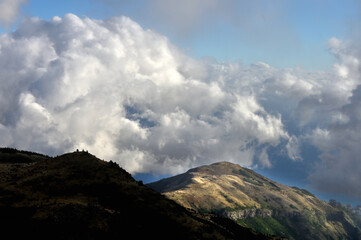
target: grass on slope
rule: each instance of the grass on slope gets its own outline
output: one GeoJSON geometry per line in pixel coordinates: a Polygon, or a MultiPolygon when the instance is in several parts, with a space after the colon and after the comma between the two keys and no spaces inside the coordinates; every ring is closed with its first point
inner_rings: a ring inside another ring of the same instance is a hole
{"type": "Polygon", "coordinates": [[[292,235],[292,231],[288,229],[276,219],[271,217],[262,218],[260,217],[255,217],[251,218],[239,219],[236,222],[242,226],[248,227],[253,229],[258,232],[260,232],[264,234],[275,235],[283,237],[290,236],[292,235]]]}

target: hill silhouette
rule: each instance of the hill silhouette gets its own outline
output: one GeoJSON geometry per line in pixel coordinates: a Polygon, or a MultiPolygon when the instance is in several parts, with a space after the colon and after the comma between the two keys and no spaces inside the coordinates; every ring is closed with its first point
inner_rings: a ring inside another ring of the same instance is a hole
{"type": "Polygon", "coordinates": [[[25,238],[48,239],[138,239],[148,238],[161,239],[277,239],[279,238],[263,235],[238,225],[228,219],[209,214],[202,214],[188,210],[139,182],[135,181],[130,174],[113,162],[105,162],[86,152],[75,152],[52,158],[44,155],[29,152],[5,149],[0,149],[0,224],[3,236],[8,236],[13,239],[25,238]]]}

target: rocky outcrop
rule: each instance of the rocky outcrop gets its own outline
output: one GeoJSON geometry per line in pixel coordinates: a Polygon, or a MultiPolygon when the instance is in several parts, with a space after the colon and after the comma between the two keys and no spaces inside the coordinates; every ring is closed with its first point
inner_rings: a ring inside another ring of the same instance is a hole
{"type": "Polygon", "coordinates": [[[234,220],[241,219],[256,217],[266,218],[267,217],[286,217],[290,218],[298,216],[300,216],[300,213],[295,211],[291,212],[282,212],[275,210],[266,209],[252,208],[248,208],[250,209],[246,209],[231,211],[225,210],[220,213],[224,217],[229,218],[234,220]]]}

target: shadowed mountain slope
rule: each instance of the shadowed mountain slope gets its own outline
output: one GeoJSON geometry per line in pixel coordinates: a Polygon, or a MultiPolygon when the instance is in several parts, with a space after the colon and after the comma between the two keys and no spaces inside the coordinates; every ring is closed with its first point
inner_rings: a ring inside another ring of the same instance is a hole
{"type": "Polygon", "coordinates": [[[213,212],[232,219],[240,224],[264,233],[282,236],[292,239],[361,239],[361,232],[355,221],[346,213],[341,211],[322,201],[306,190],[283,185],[266,178],[249,169],[243,168],[238,165],[227,162],[221,162],[206,166],[191,169],[185,173],[149,184],[150,187],[181,204],[182,206],[202,212],[213,212]]]}
{"type": "Polygon", "coordinates": [[[230,220],[209,214],[201,214],[189,211],[139,182],[135,181],[130,174],[112,162],[105,162],[86,152],[75,152],[52,158],[27,152],[11,151],[0,149],[0,224],[3,235],[15,239],[22,237],[41,239],[141,239],[145,238],[168,239],[274,239],[239,226],[230,220]],[[18,156],[23,156],[20,162],[18,156]]]}

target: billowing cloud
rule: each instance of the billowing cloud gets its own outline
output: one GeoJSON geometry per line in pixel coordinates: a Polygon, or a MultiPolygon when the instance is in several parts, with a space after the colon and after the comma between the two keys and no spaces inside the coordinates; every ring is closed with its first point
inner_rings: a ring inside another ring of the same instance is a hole
{"type": "Polygon", "coordinates": [[[11,24],[16,18],[18,15],[21,5],[27,2],[27,0],[0,0],[0,25],[2,24],[7,25],[11,24]]]}
{"type": "MultiPolygon", "coordinates": [[[[222,77],[232,76],[225,85],[237,90],[239,94],[247,88],[268,113],[281,115],[283,125],[289,135],[284,151],[290,160],[312,162],[308,179],[313,187],[321,191],[343,194],[354,197],[361,198],[361,164],[359,156],[359,144],[361,140],[361,120],[360,116],[361,100],[361,47],[358,42],[348,41],[342,41],[333,37],[329,42],[330,50],[334,55],[336,60],[333,71],[327,72],[308,72],[298,69],[276,69],[264,64],[256,64],[250,67],[243,67],[237,64],[224,72],[222,77]],[[314,152],[313,154],[302,152],[303,146],[309,144],[315,146],[321,154],[314,152]]],[[[268,162],[259,152],[259,158],[268,162]]],[[[270,164],[276,159],[269,157],[270,164]]]]}
{"type": "Polygon", "coordinates": [[[25,20],[14,33],[0,34],[0,145],[32,150],[54,155],[79,148],[86,149],[104,159],[116,161],[132,173],[149,172],[164,174],[179,173],[191,167],[218,161],[231,161],[247,166],[272,167],[275,160],[273,154],[276,150],[293,161],[300,163],[319,160],[309,178],[312,184],[320,190],[336,192],[361,197],[360,163],[358,156],[358,145],[361,139],[360,91],[360,46],[331,38],[329,45],[337,60],[333,72],[308,72],[301,69],[278,69],[262,62],[247,66],[238,62],[222,63],[210,60],[198,60],[188,57],[169,42],[167,38],[150,30],[145,30],[129,18],[119,17],[103,20],[83,19],[68,13],[63,18],[55,17],[48,22],[35,18],[25,20]],[[302,151],[304,144],[312,144],[322,153],[310,161],[302,151]]]}
{"type": "MultiPolygon", "coordinates": [[[[112,18],[105,21],[86,18],[82,19],[69,13],[62,18],[56,17],[49,21],[45,21],[35,18],[24,21],[14,33],[0,35],[0,131],[7,137],[0,140],[2,145],[13,146],[53,154],[84,148],[104,159],[117,161],[128,170],[133,172],[177,173],[190,167],[204,163],[224,160],[236,162],[249,166],[257,164],[266,167],[271,165],[267,152],[267,146],[276,146],[289,138],[278,113],[271,114],[259,103],[257,94],[251,91],[249,84],[252,79],[236,82],[238,70],[243,67],[238,64],[219,64],[215,62],[203,62],[192,59],[183,54],[164,37],[149,30],[145,30],[127,17],[112,18]],[[233,89],[228,82],[238,86],[233,89]]],[[[265,76],[270,67],[254,65],[248,71],[255,71],[260,68],[264,68],[265,76]]],[[[259,85],[263,79],[258,79],[259,85]]]]}
{"type": "Polygon", "coordinates": [[[321,190],[343,194],[354,197],[361,198],[361,160],[359,156],[361,137],[361,78],[360,74],[361,46],[357,43],[349,42],[347,43],[333,38],[330,42],[338,59],[338,63],[334,67],[341,79],[338,91],[344,92],[343,96],[348,97],[346,101],[342,106],[335,108],[331,117],[328,125],[323,128],[318,128],[314,130],[310,137],[314,145],[320,149],[322,153],[320,157],[322,161],[317,167],[315,171],[309,178],[315,187],[321,190]]]}

